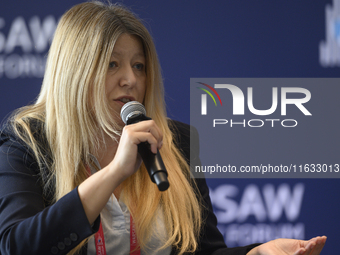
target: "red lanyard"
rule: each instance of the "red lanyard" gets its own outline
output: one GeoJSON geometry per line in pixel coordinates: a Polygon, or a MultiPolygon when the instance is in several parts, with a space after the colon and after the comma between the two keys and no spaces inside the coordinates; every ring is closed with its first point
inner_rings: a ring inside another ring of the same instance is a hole
{"type": "MultiPolygon", "coordinates": [[[[106,255],[106,251],[104,234],[102,224],[100,221],[100,226],[98,231],[95,235],[95,239],[96,253],[98,255],[106,255]]],[[[137,249],[138,245],[136,232],[135,227],[132,217],[130,213],[130,255],[140,255],[140,249],[137,249]]],[[[87,166],[86,166],[89,176],[91,175],[91,171],[89,167],[87,166]]]]}
{"type": "Polygon", "coordinates": [[[138,245],[136,232],[135,227],[135,223],[134,225],[133,219],[130,213],[130,255],[140,255],[140,249],[137,249],[138,245]]]}
{"type": "MultiPolygon", "coordinates": [[[[135,224],[134,224],[132,216],[130,214],[130,255],[140,255],[140,249],[137,249],[138,245],[137,238],[135,230],[135,224]]],[[[100,222],[100,226],[98,231],[95,235],[95,239],[96,253],[98,255],[106,255],[106,251],[104,235],[102,225],[100,222]]]]}
{"type": "Polygon", "coordinates": [[[95,239],[96,253],[98,255],[106,255],[106,251],[104,235],[102,225],[100,221],[100,226],[98,231],[95,235],[95,239]]]}

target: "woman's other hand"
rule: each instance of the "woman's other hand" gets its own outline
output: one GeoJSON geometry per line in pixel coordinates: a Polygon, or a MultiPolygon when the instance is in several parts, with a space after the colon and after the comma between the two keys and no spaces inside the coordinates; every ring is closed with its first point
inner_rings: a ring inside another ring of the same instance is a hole
{"type": "Polygon", "coordinates": [[[263,244],[251,250],[247,255],[319,255],[324,247],[327,237],[323,236],[321,237],[316,237],[311,239],[307,241],[292,239],[277,239],[263,244]]]}

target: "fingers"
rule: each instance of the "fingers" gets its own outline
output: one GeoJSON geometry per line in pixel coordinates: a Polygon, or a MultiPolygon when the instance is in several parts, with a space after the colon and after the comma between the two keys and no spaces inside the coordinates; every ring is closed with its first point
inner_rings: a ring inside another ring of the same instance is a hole
{"type": "Polygon", "coordinates": [[[315,242],[315,245],[310,253],[310,255],[319,255],[321,252],[326,242],[327,238],[326,236],[324,236],[320,237],[312,238],[314,239],[313,242],[315,242]]]}
{"type": "Polygon", "coordinates": [[[150,133],[143,133],[141,132],[137,135],[139,136],[138,141],[139,141],[138,144],[140,143],[147,142],[150,146],[150,150],[155,154],[157,153],[157,149],[160,149],[161,145],[160,144],[154,136],[150,133]]]}
{"type": "Polygon", "coordinates": [[[150,145],[151,151],[156,154],[158,148],[160,149],[162,145],[163,134],[159,128],[153,120],[145,121],[134,124],[128,125],[123,128],[123,131],[113,158],[109,166],[110,173],[115,174],[123,181],[134,173],[138,170],[141,163],[141,159],[138,155],[138,145],[142,142],[148,142],[150,145]]]}
{"type": "Polygon", "coordinates": [[[313,242],[308,242],[308,245],[304,248],[300,248],[293,254],[296,255],[311,255],[311,253],[315,246],[315,243],[313,242]]]}
{"type": "Polygon", "coordinates": [[[308,243],[306,247],[306,252],[303,254],[310,255],[311,255],[316,245],[316,238],[312,238],[314,239],[311,239],[308,243]]]}
{"type": "Polygon", "coordinates": [[[305,255],[306,249],[302,248],[300,248],[300,249],[296,251],[293,255],[305,255]]]}
{"type": "Polygon", "coordinates": [[[134,124],[128,125],[124,127],[122,136],[123,135],[128,136],[130,141],[136,144],[137,145],[142,142],[148,142],[150,145],[151,151],[156,154],[157,153],[157,149],[161,149],[163,142],[163,135],[161,131],[154,121],[152,120],[148,120],[150,121],[145,121],[134,124]]]}
{"type": "Polygon", "coordinates": [[[327,237],[325,236],[321,236],[323,237],[317,237],[313,238],[308,241],[304,241],[306,242],[306,246],[300,249],[293,254],[296,255],[319,255],[321,252],[325,244],[327,237]]]}

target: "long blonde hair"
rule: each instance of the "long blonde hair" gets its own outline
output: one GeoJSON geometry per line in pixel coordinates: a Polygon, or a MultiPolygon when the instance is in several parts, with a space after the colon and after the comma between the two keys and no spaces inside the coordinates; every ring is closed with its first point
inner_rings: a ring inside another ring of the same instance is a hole
{"type": "MultiPolygon", "coordinates": [[[[113,120],[105,94],[105,79],[111,54],[117,38],[124,33],[132,34],[140,38],[143,44],[146,60],[146,69],[147,85],[144,103],[147,113],[157,124],[163,132],[163,146],[160,152],[169,175],[170,188],[164,192],[159,192],[155,184],[150,181],[144,166],[136,173],[123,182],[123,198],[134,219],[139,243],[142,248],[146,247],[151,235],[156,233],[152,228],[152,220],[157,210],[162,209],[167,235],[163,248],[173,245],[179,253],[194,252],[198,247],[197,239],[202,224],[200,202],[196,194],[195,185],[191,183],[189,167],[181,153],[174,143],[172,133],[169,128],[165,108],[162,79],[158,59],[153,41],[148,31],[139,19],[124,7],[100,2],[87,2],[75,6],[65,13],[59,23],[49,52],[45,74],[41,91],[35,104],[21,109],[14,115],[12,123],[15,130],[32,149],[41,168],[47,167],[49,175],[44,184],[45,191],[54,190],[54,202],[75,188],[87,178],[86,165],[93,164],[90,155],[97,151],[105,133],[114,138],[122,132],[119,127],[113,120]],[[36,138],[30,124],[32,119],[38,120],[42,125],[49,149],[50,157],[45,157],[46,151],[36,138]]],[[[84,243],[80,245],[69,253],[75,254],[84,243]]]]}

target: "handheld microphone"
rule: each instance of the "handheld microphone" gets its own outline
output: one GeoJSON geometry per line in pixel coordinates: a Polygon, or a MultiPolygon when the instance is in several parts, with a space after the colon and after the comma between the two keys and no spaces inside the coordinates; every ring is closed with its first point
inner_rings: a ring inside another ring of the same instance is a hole
{"type": "MultiPolygon", "coordinates": [[[[168,189],[169,183],[167,177],[168,175],[160,154],[157,149],[157,154],[152,153],[149,143],[143,142],[138,145],[138,151],[141,156],[144,163],[151,179],[157,186],[160,191],[164,191],[168,189]]],[[[147,120],[151,120],[151,118],[147,117],[145,107],[140,103],[136,101],[132,101],[127,103],[122,107],[120,115],[123,121],[127,125],[137,123],[141,121],[147,120]]]]}

